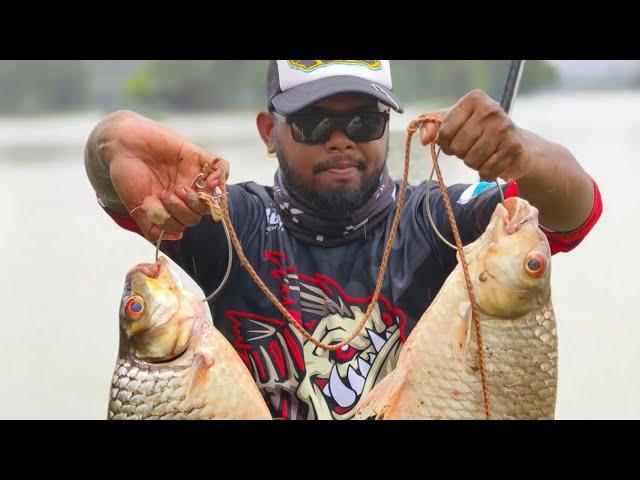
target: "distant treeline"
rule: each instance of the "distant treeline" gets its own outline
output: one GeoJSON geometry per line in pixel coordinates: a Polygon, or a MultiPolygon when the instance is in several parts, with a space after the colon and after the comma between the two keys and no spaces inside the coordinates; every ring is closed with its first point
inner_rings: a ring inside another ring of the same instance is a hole
{"type": "MultiPolygon", "coordinates": [[[[26,113],[89,109],[113,110],[117,108],[195,110],[230,109],[236,108],[251,109],[262,108],[265,104],[266,61],[219,61],[0,61],[0,113],[26,113]]],[[[499,100],[509,61],[420,61],[398,60],[392,62],[394,89],[403,103],[437,99],[453,101],[473,88],[481,88],[499,100]]],[[[558,75],[553,65],[543,61],[527,61],[520,89],[524,93],[552,86],[558,81],[558,75]]]]}
{"type": "Polygon", "coordinates": [[[89,106],[90,98],[90,79],[86,62],[80,61],[56,61],[52,60],[38,61],[28,61],[4,60],[0,63],[0,113],[31,113],[45,111],[59,111],[85,108],[89,106]]]}
{"type": "MultiPolygon", "coordinates": [[[[124,94],[130,101],[160,108],[191,109],[208,109],[241,107],[260,108],[266,103],[264,94],[267,61],[149,61],[124,81],[124,94]]],[[[392,62],[393,88],[404,103],[436,98],[454,100],[475,88],[484,89],[494,98],[499,99],[510,61],[414,61],[400,60],[392,62]]],[[[525,93],[553,85],[559,79],[554,66],[544,61],[529,61],[526,65],[521,84],[521,92],[525,93]]]]}

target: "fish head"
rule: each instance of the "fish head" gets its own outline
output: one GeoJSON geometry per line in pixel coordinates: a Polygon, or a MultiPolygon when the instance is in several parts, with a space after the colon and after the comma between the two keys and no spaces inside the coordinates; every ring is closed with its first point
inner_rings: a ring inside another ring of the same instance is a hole
{"type": "Polygon", "coordinates": [[[120,307],[121,350],[140,359],[150,361],[164,361],[178,357],[188,348],[194,328],[204,316],[203,302],[184,290],[179,276],[170,269],[167,259],[161,256],[155,264],[139,264],[128,272],[120,307]]]}
{"type": "Polygon", "coordinates": [[[547,239],[539,228],[538,217],[538,210],[522,198],[513,197],[505,200],[504,204],[498,204],[484,234],[475,242],[465,248],[465,254],[469,253],[469,268],[478,306],[485,313],[491,316],[502,318],[513,318],[520,317],[550,302],[550,287],[551,253],[547,239]]]}

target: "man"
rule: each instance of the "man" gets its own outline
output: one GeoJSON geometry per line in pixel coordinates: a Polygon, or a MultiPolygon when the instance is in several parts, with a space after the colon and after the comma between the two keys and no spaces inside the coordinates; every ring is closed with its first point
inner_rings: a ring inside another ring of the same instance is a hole
{"type": "MultiPolygon", "coordinates": [[[[390,229],[399,183],[391,181],[386,170],[389,110],[403,111],[393,90],[388,60],[277,60],[269,63],[267,82],[268,109],[257,114],[257,129],[269,153],[277,155],[280,167],[270,188],[250,182],[227,186],[230,215],[248,259],[270,290],[314,338],[326,344],[337,343],[352,333],[372,297],[384,246],[390,229]]],[[[230,340],[260,386],[275,418],[351,418],[360,399],[395,366],[401,346],[456,264],[455,252],[438,240],[426,219],[424,204],[426,187],[430,189],[430,208],[439,230],[451,240],[451,234],[436,184],[409,186],[383,286],[372,317],[360,334],[347,346],[329,354],[306,340],[284,320],[235,260],[231,275],[220,295],[209,303],[217,328],[230,340]]],[[[157,123],[131,112],[114,112],[97,125],[88,140],[85,158],[88,175],[105,210],[122,226],[142,234],[154,243],[164,229],[162,250],[190,274],[207,294],[221,282],[227,263],[227,245],[221,224],[213,221],[195,193],[202,181],[211,192],[228,173],[229,163],[222,161],[217,171],[193,184],[209,154],[157,123]]],[[[471,91],[446,111],[436,112],[443,117],[437,141],[445,153],[459,157],[489,182],[499,177],[512,180],[503,186],[505,197],[520,195],[540,210],[540,220],[554,253],[573,249],[596,223],[602,208],[597,186],[566,149],[515,126],[498,104],[481,91],[471,91]]],[[[463,242],[468,244],[483,232],[500,197],[495,185],[482,183],[450,186],[448,190],[463,242]]],[[[436,139],[437,127],[430,124],[420,131],[424,146],[436,139]]]]}

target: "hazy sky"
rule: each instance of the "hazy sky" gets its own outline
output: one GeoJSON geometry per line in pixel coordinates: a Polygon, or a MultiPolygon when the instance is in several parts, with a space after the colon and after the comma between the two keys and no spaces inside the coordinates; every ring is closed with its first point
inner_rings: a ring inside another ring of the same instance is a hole
{"type": "Polygon", "coordinates": [[[568,79],[572,79],[578,77],[599,77],[619,74],[626,75],[636,72],[640,69],[640,61],[636,60],[550,60],[550,62],[557,66],[560,70],[562,77],[568,79]]]}

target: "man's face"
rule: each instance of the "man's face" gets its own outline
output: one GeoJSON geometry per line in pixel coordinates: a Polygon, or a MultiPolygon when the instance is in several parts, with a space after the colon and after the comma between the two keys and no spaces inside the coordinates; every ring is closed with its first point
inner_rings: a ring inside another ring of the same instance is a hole
{"type": "MultiPolygon", "coordinates": [[[[378,186],[379,178],[385,163],[389,148],[388,125],[381,139],[368,142],[355,142],[349,139],[342,130],[336,129],[325,143],[317,145],[310,145],[295,141],[291,133],[290,126],[280,119],[276,119],[274,128],[275,150],[288,188],[293,195],[330,216],[344,216],[354,211],[366,201],[378,186]]],[[[373,98],[358,94],[340,94],[318,102],[297,113],[319,113],[342,115],[364,111],[387,111],[373,98]]]]}

